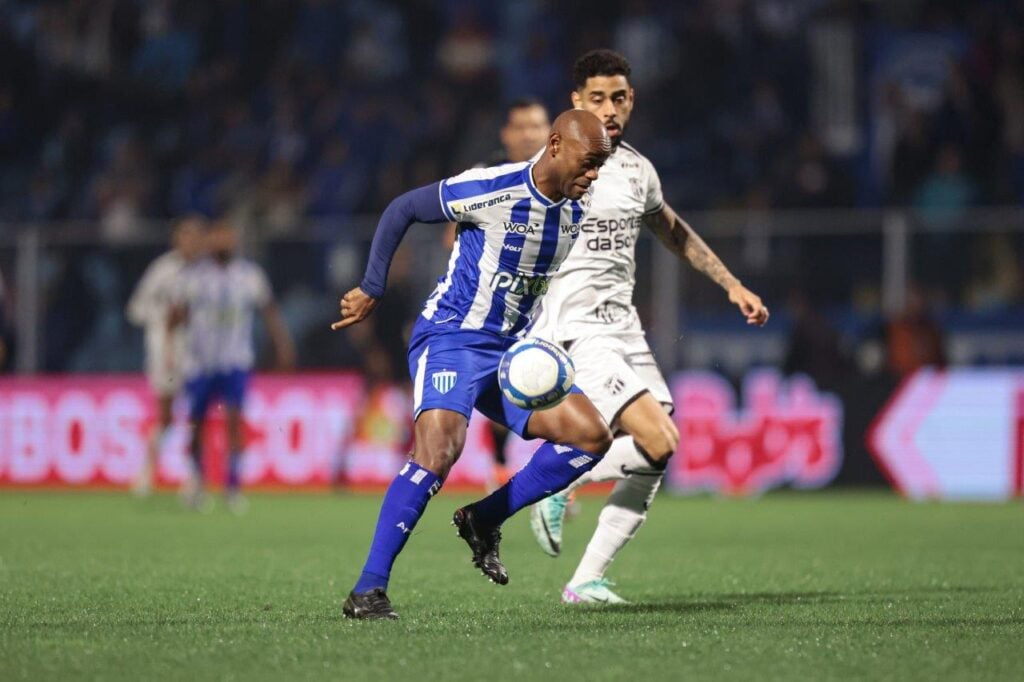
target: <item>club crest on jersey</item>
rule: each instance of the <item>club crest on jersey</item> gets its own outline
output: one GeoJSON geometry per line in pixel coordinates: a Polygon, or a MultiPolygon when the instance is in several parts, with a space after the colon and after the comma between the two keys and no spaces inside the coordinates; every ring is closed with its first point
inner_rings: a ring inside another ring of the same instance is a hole
{"type": "Polygon", "coordinates": [[[643,200],[644,196],[644,191],[639,178],[637,177],[630,177],[628,178],[632,193],[635,199],[639,201],[643,200]]]}
{"type": "Polygon", "coordinates": [[[457,380],[457,371],[445,370],[432,373],[432,382],[435,389],[441,394],[445,394],[453,388],[457,380]]]}

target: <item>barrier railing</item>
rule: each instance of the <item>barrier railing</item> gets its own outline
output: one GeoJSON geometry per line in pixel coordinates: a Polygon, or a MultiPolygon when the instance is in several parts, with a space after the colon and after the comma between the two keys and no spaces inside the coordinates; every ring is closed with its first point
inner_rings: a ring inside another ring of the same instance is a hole
{"type": "MultiPolygon", "coordinates": [[[[867,211],[715,211],[685,215],[739,277],[767,301],[776,316],[767,328],[754,333],[744,328],[719,289],[662,247],[643,230],[637,235],[637,305],[646,323],[652,345],[666,369],[720,365],[735,375],[750,365],[782,362],[790,328],[787,310],[798,297],[824,313],[846,338],[864,339],[886,315],[905,309],[909,292],[919,285],[944,307],[939,319],[951,334],[949,345],[953,362],[1018,362],[1017,349],[1024,348],[1021,283],[1024,258],[1024,208],[996,208],[934,214],[903,210],[867,211]]],[[[17,371],[128,371],[141,367],[141,335],[123,320],[123,307],[145,265],[165,248],[166,221],[142,222],[131,236],[105,240],[94,223],[0,224],[0,271],[3,277],[4,307],[17,333],[17,371]]],[[[246,229],[245,251],[267,269],[299,345],[299,359],[318,357],[312,341],[334,313],[338,295],[359,280],[375,222],[373,215],[346,220],[327,233],[311,223],[285,236],[262,233],[257,226],[246,229]]],[[[409,232],[392,275],[392,287],[407,303],[391,313],[412,316],[446,266],[448,251],[439,226],[416,226],[409,232]]]]}

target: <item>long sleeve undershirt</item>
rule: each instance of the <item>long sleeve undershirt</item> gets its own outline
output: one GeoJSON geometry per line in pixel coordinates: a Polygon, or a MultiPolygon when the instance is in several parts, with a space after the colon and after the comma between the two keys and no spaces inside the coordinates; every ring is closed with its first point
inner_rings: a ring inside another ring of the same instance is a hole
{"type": "Polygon", "coordinates": [[[368,295],[378,300],[385,292],[388,273],[393,257],[409,226],[416,222],[427,223],[438,223],[448,221],[441,206],[439,183],[434,183],[406,192],[393,200],[381,215],[372,242],[365,276],[359,287],[368,295]]]}

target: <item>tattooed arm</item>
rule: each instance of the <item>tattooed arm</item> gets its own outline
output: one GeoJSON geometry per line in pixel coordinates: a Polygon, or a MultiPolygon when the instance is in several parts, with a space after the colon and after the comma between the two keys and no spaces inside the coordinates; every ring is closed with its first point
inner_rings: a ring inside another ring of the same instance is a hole
{"type": "Polygon", "coordinates": [[[727,292],[730,301],[739,307],[746,318],[748,324],[764,325],[768,319],[768,310],[757,295],[750,291],[735,277],[718,257],[693,229],[666,204],[661,209],[644,217],[644,223],[668,249],[682,259],[686,259],[695,269],[705,274],[727,292]]]}

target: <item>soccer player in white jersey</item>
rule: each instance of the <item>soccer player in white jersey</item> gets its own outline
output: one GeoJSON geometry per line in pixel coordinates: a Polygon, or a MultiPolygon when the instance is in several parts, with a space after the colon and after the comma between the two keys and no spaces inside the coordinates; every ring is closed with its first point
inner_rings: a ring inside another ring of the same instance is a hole
{"type": "Polygon", "coordinates": [[[199,216],[188,216],[175,224],[172,236],[172,249],[157,258],[147,268],[131,296],[126,308],[126,317],[132,323],[144,329],[146,375],[150,386],[156,396],[157,420],[149,437],[144,462],[132,486],[134,494],[145,496],[150,493],[155,475],[158,455],[171,425],[173,402],[182,385],[179,363],[183,339],[180,333],[169,333],[167,326],[167,318],[174,296],[176,282],[183,268],[201,255],[201,241],[205,220],[199,216]]]}
{"type": "Polygon", "coordinates": [[[294,365],[295,353],[291,338],[274,301],[269,282],[261,267],[237,255],[237,233],[230,223],[222,221],[213,225],[205,235],[208,256],[182,271],[173,308],[168,321],[170,328],[185,325],[185,344],[182,356],[182,372],[189,401],[191,476],[183,491],[186,503],[195,508],[205,507],[201,443],[203,428],[210,405],[219,400],[224,404],[228,439],[228,468],[224,499],[231,510],[238,512],[245,508],[245,500],[239,493],[243,444],[242,431],[242,415],[246,390],[255,357],[252,333],[253,314],[257,309],[261,312],[273,345],[278,369],[287,369],[294,365]]]}
{"type": "Polygon", "coordinates": [[[617,481],[599,517],[598,526],[575,573],[561,592],[565,603],[620,603],[625,601],[610,589],[605,573],[610,563],[640,528],[664,474],[668,459],[675,451],[680,437],[671,417],[672,397],[647,343],[632,301],[635,282],[635,244],[642,225],[651,230],[666,247],[720,285],[750,325],[764,325],[769,313],[759,297],[744,287],[704,242],[663,200],[659,178],[652,164],[622,139],[634,104],[634,89],[629,85],[630,66],[624,57],[610,50],[597,50],[584,54],[574,65],[575,90],[570,94],[574,107],[594,113],[602,120],[613,142],[613,151],[594,186],[592,206],[582,226],[579,241],[552,281],[532,334],[563,344],[576,364],[576,382],[591,398],[618,438],[600,463],[573,483],[571,487],[536,504],[531,511],[531,527],[541,548],[552,556],[560,555],[563,518],[570,491],[591,481],[617,481]]]}
{"type": "Polygon", "coordinates": [[[409,345],[409,364],[414,383],[415,446],[410,460],[393,480],[384,497],[366,564],[343,606],[343,615],[355,619],[397,618],[386,592],[395,559],[464,447],[469,418],[474,408],[520,435],[543,440],[529,462],[505,484],[485,498],[456,510],[452,521],[471,550],[474,564],[495,583],[506,584],[509,576],[499,557],[501,523],[523,508],[564,487],[596,463],[611,443],[611,433],[590,400],[576,388],[559,404],[547,410],[532,412],[510,403],[498,386],[497,369],[503,354],[531,324],[534,309],[547,290],[548,283],[577,240],[589,198],[588,192],[612,146],[606,131],[596,115],[571,109],[555,119],[545,148],[536,160],[466,171],[460,175],[407,192],[393,201],[383,213],[373,239],[366,275],[359,287],[347,292],[340,302],[342,319],[331,326],[340,329],[366,318],[384,293],[388,266],[410,224],[458,221],[461,233],[443,275],[417,321],[409,345]]]}

